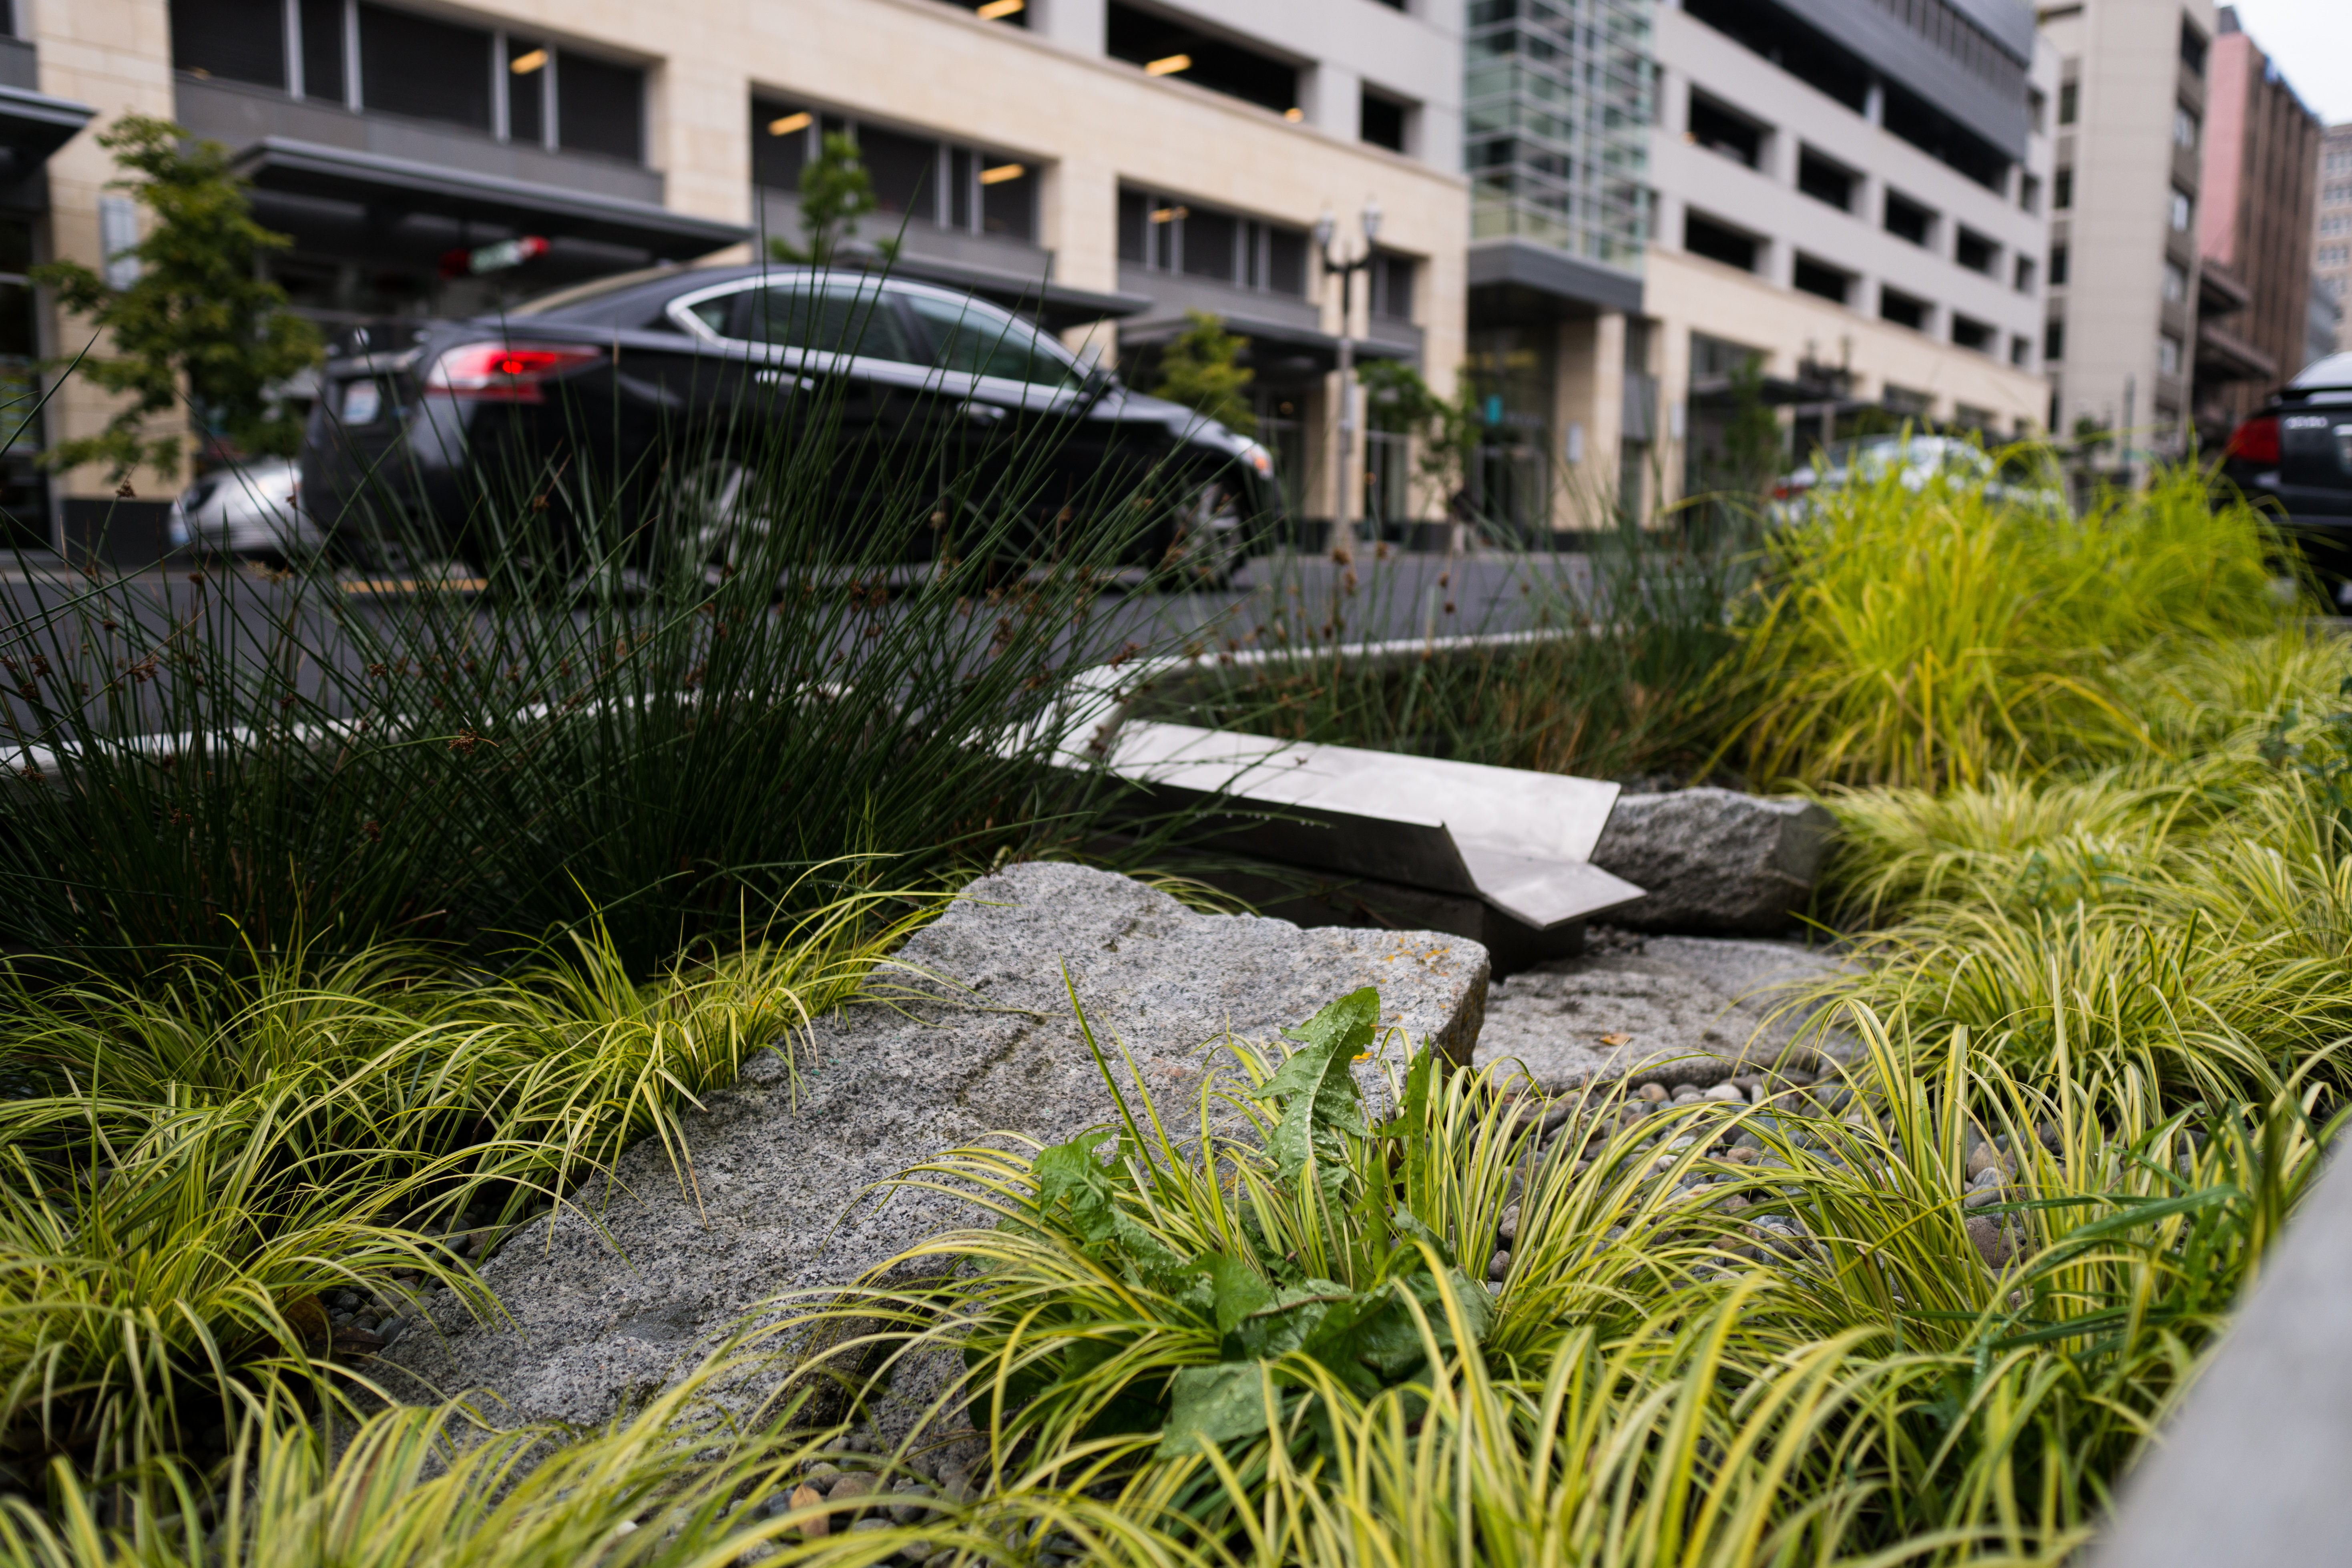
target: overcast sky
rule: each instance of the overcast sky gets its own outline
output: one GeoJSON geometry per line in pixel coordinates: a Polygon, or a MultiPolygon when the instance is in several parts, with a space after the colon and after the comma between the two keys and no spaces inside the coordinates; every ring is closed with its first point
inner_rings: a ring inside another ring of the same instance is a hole
{"type": "Polygon", "coordinates": [[[2352,0],[2234,0],[2241,26],[2278,66],[2303,101],[2331,125],[2352,121],[2352,0]]]}

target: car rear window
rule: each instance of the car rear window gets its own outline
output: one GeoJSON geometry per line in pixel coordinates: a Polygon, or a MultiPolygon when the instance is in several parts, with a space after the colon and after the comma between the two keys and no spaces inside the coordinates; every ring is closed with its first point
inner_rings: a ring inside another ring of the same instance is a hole
{"type": "Polygon", "coordinates": [[[933,342],[932,364],[951,371],[1052,385],[1072,385],[1076,378],[1070,365],[1041,342],[1037,331],[1010,317],[972,301],[949,300],[917,294],[907,297],[933,342]]]}
{"type": "Polygon", "coordinates": [[[919,363],[895,306],[880,288],[817,284],[798,280],[764,287],[753,292],[744,331],[749,339],[793,348],[919,363]]]}

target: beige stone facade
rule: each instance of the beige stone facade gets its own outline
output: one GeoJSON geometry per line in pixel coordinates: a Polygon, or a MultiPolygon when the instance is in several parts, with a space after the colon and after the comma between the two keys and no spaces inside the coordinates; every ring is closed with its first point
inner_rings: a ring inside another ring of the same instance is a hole
{"type": "MultiPolygon", "coordinates": [[[[1125,297],[1139,313],[1138,272],[1119,260],[1121,190],[1158,191],[1296,234],[1334,211],[1348,242],[1368,197],[1383,215],[1379,245],[1410,272],[1411,321],[1374,321],[1359,279],[1354,331],[1415,359],[1437,386],[1449,386],[1462,353],[1466,185],[1454,171],[1457,122],[1445,92],[1396,78],[1420,68],[1459,91],[1458,8],[1444,2],[1409,14],[1345,0],[1356,26],[1328,26],[1330,59],[1276,50],[1296,69],[1301,102],[1287,114],[1105,53],[1101,0],[1031,0],[1026,27],[983,19],[948,0],[677,0],[658,7],[608,0],[491,0],[462,6],[415,0],[414,12],[444,21],[643,71],[643,139],[639,165],[539,142],[502,118],[497,132],[418,122],[369,107],[352,84],[298,100],[291,89],[176,69],[169,0],[21,0],[21,31],[38,50],[41,90],[95,107],[99,119],[49,162],[50,202],[39,243],[52,255],[100,261],[98,201],[110,170],[93,132],[125,111],[171,115],[237,148],[273,137],[350,157],[446,162],[545,190],[572,183],[590,197],[654,204],[671,213],[753,228],[790,207],[786,193],[755,189],[755,100],[776,100],[1017,162],[1035,183],[1034,231],[1016,246],[913,223],[908,253],[1006,272],[1036,264],[1062,288],[1125,297]],[[1408,153],[1370,143],[1357,109],[1374,96],[1412,131],[1408,153]]],[[[1269,300],[1303,344],[1291,363],[1324,365],[1295,401],[1307,468],[1301,510],[1328,516],[1332,507],[1330,337],[1339,331],[1338,288],[1310,265],[1298,297],[1269,300]]],[[[1221,283],[1173,274],[1144,279],[1161,314],[1199,299],[1222,305],[1221,283]]],[[[49,438],[92,428],[106,409],[85,387],[71,385],[52,408],[49,438]]],[[[65,497],[104,493],[104,475],[84,470],[63,479],[65,497]]],[[[141,492],[168,492],[172,476],[138,476],[141,492]]],[[[478,202],[466,233],[487,233],[478,202]]],[[[59,342],[73,338],[72,323],[52,323],[59,342]]]]}

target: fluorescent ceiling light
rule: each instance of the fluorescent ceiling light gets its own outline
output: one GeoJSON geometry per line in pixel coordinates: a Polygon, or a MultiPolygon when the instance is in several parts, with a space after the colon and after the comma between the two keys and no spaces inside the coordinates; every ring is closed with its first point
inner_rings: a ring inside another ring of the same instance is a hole
{"type": "Polygon", "coordinates": [[[979,175],[979,182],[984,185],[992,185],[1024,177],[1026,172],[1025,165],[1018,163],[1010,163],[983,169],[979,175]]]}
{"type": "Polygon", "coordinates": [[[806,111],[798,111],[777,119],[769,122],[768,131],[772,135],[783,136],[804,129],[812,122],[813,115],[806,111]]]}
{"type": "Polygon", "coordinates": [[[975,13],[981,19],[992,20],[1018,14],[1025,8],[1026,0],[986,0],[988,2],[978,6],[975,13]]]}
{"type": "Polygon", "coordinates": [[[514,58],[509,64],[510,72],[517,75],[530,74],[545,67],[549,60],[549,54],[546,48],[539,47],[514,58]]]}
{"type": "Polygon", "coordinates": [[[1188,54],[1177,54],[1147,62],[1142,68],[1148,76],[1160,76],[1181,72],[1189,69],[1193,62],[1188,54]]]}
{"type": "Polygon", "coordinates": [[[1288,121],[1297,122],[1303,121],[1304,116],[1303,108],[1293,106],[1284,111],[1284,119],[1288,121]]]}

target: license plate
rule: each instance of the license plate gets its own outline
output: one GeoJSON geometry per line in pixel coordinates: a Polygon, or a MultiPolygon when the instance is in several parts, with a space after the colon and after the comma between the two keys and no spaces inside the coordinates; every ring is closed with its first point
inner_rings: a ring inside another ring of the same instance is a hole
{"type": "Polygon", "coordinates": [[[375,381],[369,379],[349,383],[343,393],[341,414],[343,424],[354,426],[373,424],[382,413],[383,402],[381,388],[375,381]]]}

